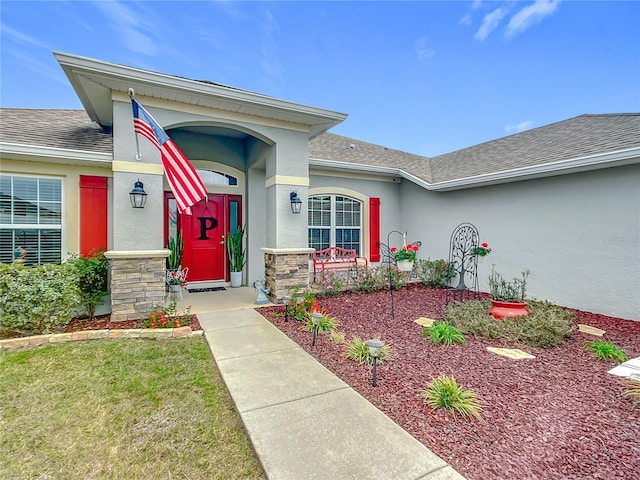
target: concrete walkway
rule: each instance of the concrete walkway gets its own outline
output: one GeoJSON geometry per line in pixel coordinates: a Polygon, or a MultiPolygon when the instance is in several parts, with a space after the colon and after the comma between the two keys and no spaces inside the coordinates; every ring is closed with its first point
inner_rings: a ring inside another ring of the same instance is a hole
{"type": "Polygon", "coordinates": [[[217,364],[269,480],[344,479],[399,480],[465,480],[454,469],[417,441],[350,387],[320,364],[252,308],[199,313],[198,317],[217,364]]]}

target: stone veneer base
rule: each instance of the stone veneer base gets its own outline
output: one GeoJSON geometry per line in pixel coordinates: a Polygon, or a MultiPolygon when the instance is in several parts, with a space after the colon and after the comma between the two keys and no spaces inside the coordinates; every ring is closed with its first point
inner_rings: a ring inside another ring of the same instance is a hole
{"type": "Polygon", "coordinates": [[[286,295],[298,287],[300,292],[306,291],[309,287],[309,253],[313,249],[304,249],[296,251],[280,251],[268,249],[263,249],[264,253],[266,286],[270,288],[270,292],[268,296],[271,302],[278,303],[286,295]]]}
{"type": "Polygon", "coordinates": [[[114,256],[110,257],[111,267],[111,320],[116,322],[143,318],[157,306],[163,304],[165,292],[165,258],[156,256],[146,257],[129,257],[114,256]]]}

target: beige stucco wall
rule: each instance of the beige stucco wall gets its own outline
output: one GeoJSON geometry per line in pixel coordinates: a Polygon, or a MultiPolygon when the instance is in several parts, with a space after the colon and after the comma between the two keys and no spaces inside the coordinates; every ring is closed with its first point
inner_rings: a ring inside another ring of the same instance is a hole
{"type": "MultiPolygon", "coordinates": [[[[7,175],[31,175],[40,177],[47,176],[61,178],[63,183],[62,250],[63,259],[69,253],[78,253],[80,249],[80,207],[79,203],[80,193],[79,181],[81,175],[111,177],[111,169],[64,164],[65,158],[60,158],[54,163],[34,161],[26,161],[10,159],[3,156],[0,171],[7,175]]],[[[108,190],[111,192],[111,185],[108,190]]],[[[109,202],[112,196],[109,195],[109,202]]]]}
{"type": "Polygon", "coordinates": [[[471,222],[478,228],[481,240],[489,243],[493,250],[479,267],[480,290],[488,291],[487,278],[494,263],[498,272],[509,278],[517,276],[522,269],[530,269],[528,296],[574,308],[640,321],[640,165],[635,165],[494,186],[447,192],[429,192],[409,182],[403,182],[400,215],[404,224],[412,224],[425,245],[420,257],[447,258],[451,231],[461,222],[471,222]]]}

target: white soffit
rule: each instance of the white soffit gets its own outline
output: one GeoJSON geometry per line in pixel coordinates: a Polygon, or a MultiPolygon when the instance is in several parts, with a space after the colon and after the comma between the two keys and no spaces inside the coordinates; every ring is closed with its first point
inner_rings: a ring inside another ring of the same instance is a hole
{"type": "Polygon", "coordinates": [[[79,97],[90,118],[101,125],[111,126],[113,121],[111,91],[128,92],[128,88],[133,88],[136,94],[233,112],[280,120],[286,122],[309,125],[310,139],[345,120],[347,114],[291,102],[222,85],[200,81],[149,71],[58,52],[53,53],[79,97]]]}

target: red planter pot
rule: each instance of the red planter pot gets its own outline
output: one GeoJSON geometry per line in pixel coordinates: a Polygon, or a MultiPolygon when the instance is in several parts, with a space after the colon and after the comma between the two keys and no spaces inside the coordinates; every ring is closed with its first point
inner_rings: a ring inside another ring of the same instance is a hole
{"type": "Polygon", "coordinates": [[[492,306],[490,313],[494,318],[499,319],[507,317],[528,316],[529,312],[526,310],[527,302],[510,302],[491,300],[492,306]]]}

